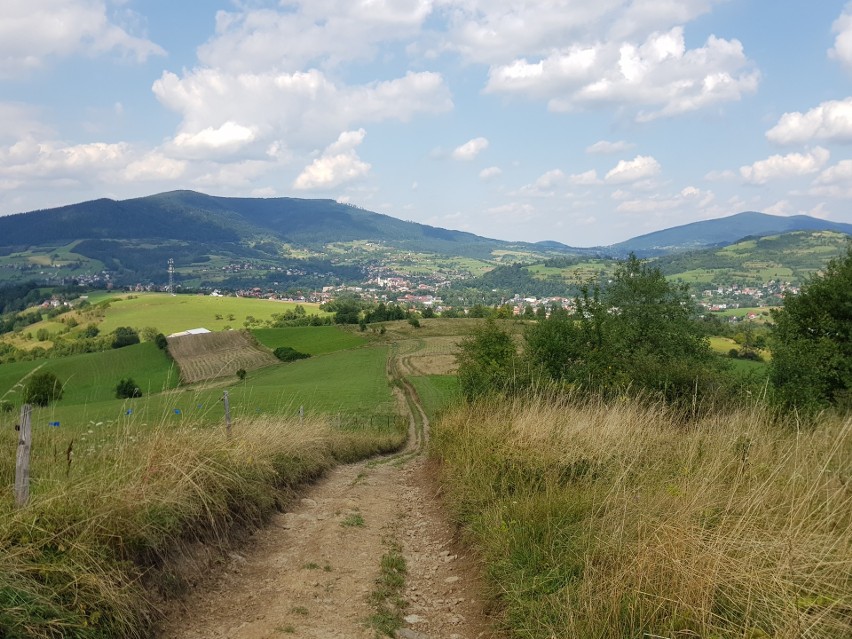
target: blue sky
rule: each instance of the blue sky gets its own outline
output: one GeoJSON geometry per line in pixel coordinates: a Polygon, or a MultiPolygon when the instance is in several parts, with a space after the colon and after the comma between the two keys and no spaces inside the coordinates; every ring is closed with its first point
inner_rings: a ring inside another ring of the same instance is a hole
{"type": "Polygon", "coordinates": [[[577,246],[609,244],[660,228],[752,210],[784,215],[805,214],[852,223],[852,3],[740,0],[206,0],[3,0],[0,4],[0,215],[106,197],[120,199],[185,188],[223,196],[331,198],[404,219],[505,239],[554,240],[577,246]]]}

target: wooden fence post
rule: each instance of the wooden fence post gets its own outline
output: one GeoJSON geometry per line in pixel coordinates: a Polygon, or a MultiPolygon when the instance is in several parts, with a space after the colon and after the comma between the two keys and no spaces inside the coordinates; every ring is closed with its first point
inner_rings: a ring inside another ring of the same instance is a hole
{"type": "Polygon", "coordinates": [[[15,502],[18,507],[24,506],[28,500],[29,496],[30,458],[32,441],[31,418],[32,407],[28,404],[23,404],[21,411],[19,438],[17,450],[16,463],[15,486],[15,502]]]}
{"type": "Polygon", "coordinates": [[[231,418],[230,414],[229,393],[225,389],[223,398],[224,406],[225,417],[226,427],[226,434],[230,439],[231,433],[231,418]]]}

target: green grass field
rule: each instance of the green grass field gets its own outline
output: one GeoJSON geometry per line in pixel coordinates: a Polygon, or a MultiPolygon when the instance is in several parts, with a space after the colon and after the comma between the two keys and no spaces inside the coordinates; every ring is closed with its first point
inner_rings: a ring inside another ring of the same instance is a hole
{"type": "Polygon", "coordinates": [[[0,396],[19,404],[19,392],[13,389],[19,381],[36,368],[56,374],[64,386],[64,396],[58,406],[71,406],[115,400],[115,386],[122,377],[132,377],[144,394],[158,393],[177,387],[178,375],[171,360],[152,343],[143,343],[115,350],[77,355],[64,358],[19,362],[0,365],[0,396]]]}
{"type": "MultiPolygon", "coordinates": [[[[179,295],[174,297],[167,294],[147,293],[135,295],[132,299],[113,300],[100,326],[101,332],[109,332],[120,326],[142,327],[151,326],[166,334],[202,327],[212,330],[221,330],[228,326],[232,328],[242,328],[248,316],[267,321],[274,314],[292,310],[297,304],[283,302],[246,298],[179,295]]],[[[315,304],[303,304],[308,314],[327,315],[315,304]]]]}
{"type": "Polygon", "coordinates": [[[429,419],[433,421],[437,418],[447,409],[452,406],[460,400],[460,394],[457,375],[429,375],[427,376],[412,376],[408,378],[414,387],[419,397],[429,419]]]}
{"type": "Polygon", "coordinates": [[[275,329],[256,329],[251,331],[259,343],[273,350],[281,346],[289,346],[300,352],[317,355],[358,347],[367,343],[366,339],[355,334],[347,332],[336,326],[305,327],[290,327],[275,329]]]}
{"type": "MultiPolygon", "coordinates": [[[[224,389],[229,391],[232,417],[236,420],[257,415],[296,415],[301,405],[308,414],[344,414],[344,422],[352,416],[386,415],[396,412],[393,398],[386,376],[387,347],[355,349],[269,367],[250,373],[242,383],[236,379],[177,388],[177,371],[170,368],[171,362],[153,345],[143,344],[134,347],[56,360],[48,360],[43,369],[55,372],[65,384],[65,394],[62,400],[47,407],[34,409],[33,424],[36,432],[55,434],[49,423],[60,421],[59,433],[66,439],[82,435],[99,441],[111,439],[116,428],[145,428],[158,423],[177,424],[190,419],[200,424],[222,423],[223,418],[222,398],[224,389]],[[115,387],[120,377],[130,375],[146,394],[141,398],[125,400],[114,399],[115,387]]],[[[0,366],[0,396],[39,363],[26,362],[0,366]]],[[[0,414],[0,429],[11,431],[19,415],[15,412],[0,414]]]]}

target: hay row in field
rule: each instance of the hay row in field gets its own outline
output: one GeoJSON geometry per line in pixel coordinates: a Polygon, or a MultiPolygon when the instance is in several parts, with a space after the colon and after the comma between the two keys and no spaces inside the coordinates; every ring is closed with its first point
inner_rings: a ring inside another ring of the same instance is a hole
{"type": "Polygon", "coordinates": [[[279,363],[272,354],[258,345],[248,332],[240,331],[225,331],[221,332],[193,335],[186,335],[169,338],[169,350],[180,369],[182,382],[191,383],[234,375],[239,368],[248,371],[279,363]]]}

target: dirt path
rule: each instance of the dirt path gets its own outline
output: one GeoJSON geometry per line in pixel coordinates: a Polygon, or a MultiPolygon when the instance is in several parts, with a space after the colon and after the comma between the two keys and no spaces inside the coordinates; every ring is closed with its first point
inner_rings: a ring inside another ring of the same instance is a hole
{"type": "Polygon", "coordinates": [[[481,586],[474,561],[455,543],[452,527],[446,520],[435,497],[436,487],[421,445],[428,435],[428,422],[410,387],[406,388],[410,407],[420,415],[411,415],[411,435],[408,449],[400,455],[338,467],[308,489],[292,511],[275,516],[271,525],[255,534],[247,546],[230,555],[220,577],[188,598],[183,608],[166,621],[160,637],[184,639],[219,638],[254,639],[292,636],[318,638],[372,638],[378,635],[366,622],[374,611],[370,599],[380,572],[381,558],[392,547],[399,548],[406,561],[408,574],[403,595],[405,624],[395,636],[411,639],[490,638],[489,624],[480,602],[481,586]]]}

